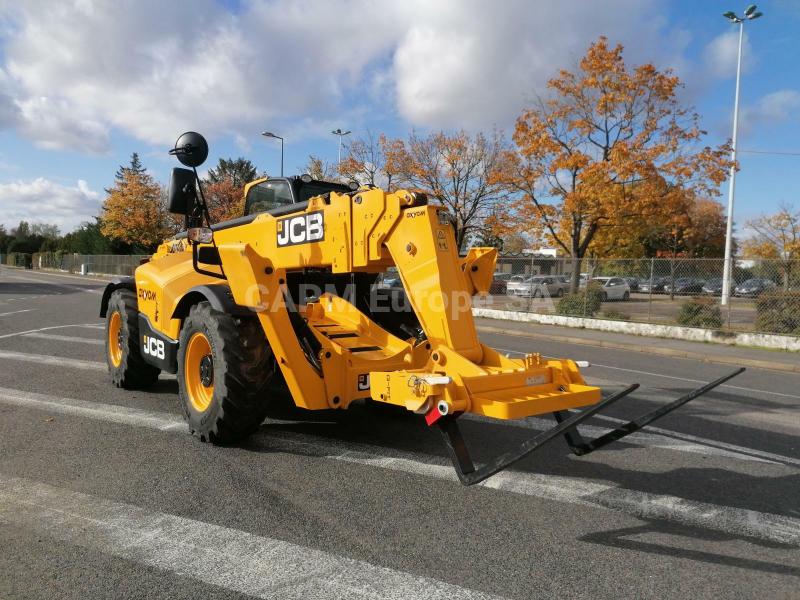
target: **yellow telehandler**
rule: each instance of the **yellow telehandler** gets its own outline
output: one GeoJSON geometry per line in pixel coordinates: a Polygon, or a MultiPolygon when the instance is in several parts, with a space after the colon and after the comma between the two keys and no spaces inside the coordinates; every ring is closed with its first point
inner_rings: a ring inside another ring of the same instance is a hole
{"type": "Polygon", "coordinates": [[[742,372],[741,368],[591,442],[581,438],[576,425],[638,388],[636,384],[603,400],[600,389],[586,384],[574,360],[548,359],[536,352],[514,360],[479,342],[471,310],[471,296],[487,292],[492,280],[497,250],[474,247],[461,257],[455,242],[450,214],[418,192],[401,190],[389,193],[376,188],[313,180],[310,176],[260,179],[246,185],[244,216],[212,225],[196,169],[207,157],[208,147],[204,137],[191,131],[180,136],[171,152],[186,168],[173,169],[169,191],[170,212],[184,215],[186,231],[162,243],[150,259],[135,270],[135,277],[114,279],[103,292],[100,316],[106,319],[106,357],[113,385],[125,388],[146,388],[164,371],[177,374],[181,403],[190,431],[202,440],[218,444],[232,444],[256,430],[263,421],[278,386],[286,386],[296,406],[309,410],[346,409],[357,399],[397,405],[416,413],[441,430],[460,481],[467,485],[480,482],[562,434],[575,454],[585,454],[638,429],[742,372]],[[517,419],[552,412],[558,424],[509,452],[476,469],[458,426],[458,416],[469,413],[497,419],[517,419]],[[375,279],[390,267],[395,267],[403,289],[380,288],[375,279]],[[569,409],[588,407],[573,415],[569,409]]]}

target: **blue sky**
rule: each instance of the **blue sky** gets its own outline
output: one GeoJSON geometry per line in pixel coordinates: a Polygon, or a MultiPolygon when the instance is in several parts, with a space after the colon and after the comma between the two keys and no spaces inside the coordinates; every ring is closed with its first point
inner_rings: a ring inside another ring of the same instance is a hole
{"type": "MultiPolygon", "coordinates": [[[[116,169],[135,150],[158,180],[165,182],[174,161],[165,153],[179,133],[192,128],[208,136],[211,147],[210,167],[220,157],[245,156],[271,175],[279,172],[280,144],[259,135],[264,128],[286,136],[286,174],[297,172],[310,153],[335,162],[338,139],[329,132],[339,126],[361,136],[368,129],[393,135],[463,127],[471,131],[496,127],[510,133],[517,115],[559,67],[572,67],[591,41],[603,34],[626,45],[626,59],[631,65],[647,61],[673,68],[686,84],[682,97],[700,113],[711,144],[721,143],[730,136],[734,87],[736,29],[720,15],[726,10],[743,11],[744,7],[727,1],[565,0],[558,2],[452,0],[388,2],[373,0],[174,1],[102,2],[93,0],[0,2],[0,222],[11,228],[21,219],[58,223],[64,233],[96,213],[116,169]]],[[[766,16],[746,25],[746,53],[741,102],[740,150],[800,153],[800,0],[775,0],[758,5],[766,16]]],[[[800,200],[800,156],[741,153],[737,189],[737,224],[784,203],[796,206],[800,200]]]]}

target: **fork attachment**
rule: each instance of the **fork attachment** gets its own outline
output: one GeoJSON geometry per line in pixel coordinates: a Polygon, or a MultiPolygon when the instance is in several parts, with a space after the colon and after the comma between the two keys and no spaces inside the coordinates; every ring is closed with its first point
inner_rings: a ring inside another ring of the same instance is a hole
{"type": "MultiPolygon", "coordinates": [[[[565,431],[564,435],[568,445],[573,453],[579,457],[590,453],[641,429],[647,425],[736,376],[746,370],[742,367],[687,394],[670,403],[656,409],[624,424],[590,441],[584,439],[576,427],[565,431]]],[[[558,423],[563,423],[569,420],[569,414],[564,410],[553,413],[558,423]]]]}
{"type": "Polygon", "coordinates": [[[577,430],[577,426],[599,412],[637,389],[640,384],[633,384],[623,390],[580,412],[572,415],[564,411],[554,413],[558,425],[522,443],[516,450],[502,454],[480,468],[475,467],[457,422],[457,414],[440,419],[437,424],[441,431],[454,467],[461,483],[468,486],[479,483],[501,471],[539,449],[560,435],[564,436],[571,450],[577,455],[582,456],[637,431],[658,419],[743,372],[745,368],[739,368],[731,373],[707,384],[667,404],[625,424],[593,440],[585,441],[577,430]]]}

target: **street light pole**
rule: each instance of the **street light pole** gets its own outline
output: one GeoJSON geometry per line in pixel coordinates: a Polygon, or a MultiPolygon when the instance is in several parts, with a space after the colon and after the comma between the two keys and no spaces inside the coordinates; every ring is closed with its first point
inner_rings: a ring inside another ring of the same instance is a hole
{"type": "Polygon", "coordinates": [[[281,159],[280,176],[283,177],[284,173],[284,141],[283,137],[278,136],[271,132],[264,131],[262,134],[263,136],[280,140],[281,144],[281,159]]]}
{"type": "Polygon", "coordinates": [[[345,136],[351,134],[350,130],[344,132],[339,128],[330,132],[339,137],[338,154],[338,159],[337,168],[340,167],[341,161],[342,139],[345,136]]]}
{"type": "Polygon", "coordinates": [[[745,9],[743,17],[739,17],[730,10],[723,15],[731,22],[739,25],[739,32],[737,62],[735,94],[732,141],[731,156],[732,164],[730,172],[724,260],[724,266],[721,297],[721,305],[726,306],[729,302],[731,285],[732,261],[732,252],[733,240],[732,235],[734,208],[736,168],[735,164],[737,155],[736,150],[737,145],[740,87],[744,21],[759,18],[764,13],[756,12],[756,5],[750,5],[745,9]]]}

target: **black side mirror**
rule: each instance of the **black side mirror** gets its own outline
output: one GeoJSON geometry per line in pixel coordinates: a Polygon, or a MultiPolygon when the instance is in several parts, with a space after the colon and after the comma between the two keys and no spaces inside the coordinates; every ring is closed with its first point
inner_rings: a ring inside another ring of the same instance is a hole
{"type": "Polygon", "coordinates": [[[169,188],[168,196],[169,204],[169,212],[176,214],[187,215],[191,213],[196,200],[195,174],[192,170],[180,168],[173,168],[169,188]]]}
{"type": "Polygon", "coordinates": [[[198,133],[194,132],[186,132],[179,137],[173,149],[169,151],[169,154],[177,157],[182,164],[188,167],[196,168],[203,164],[208,155],[208,145],[204,137],[198,133]]]}

